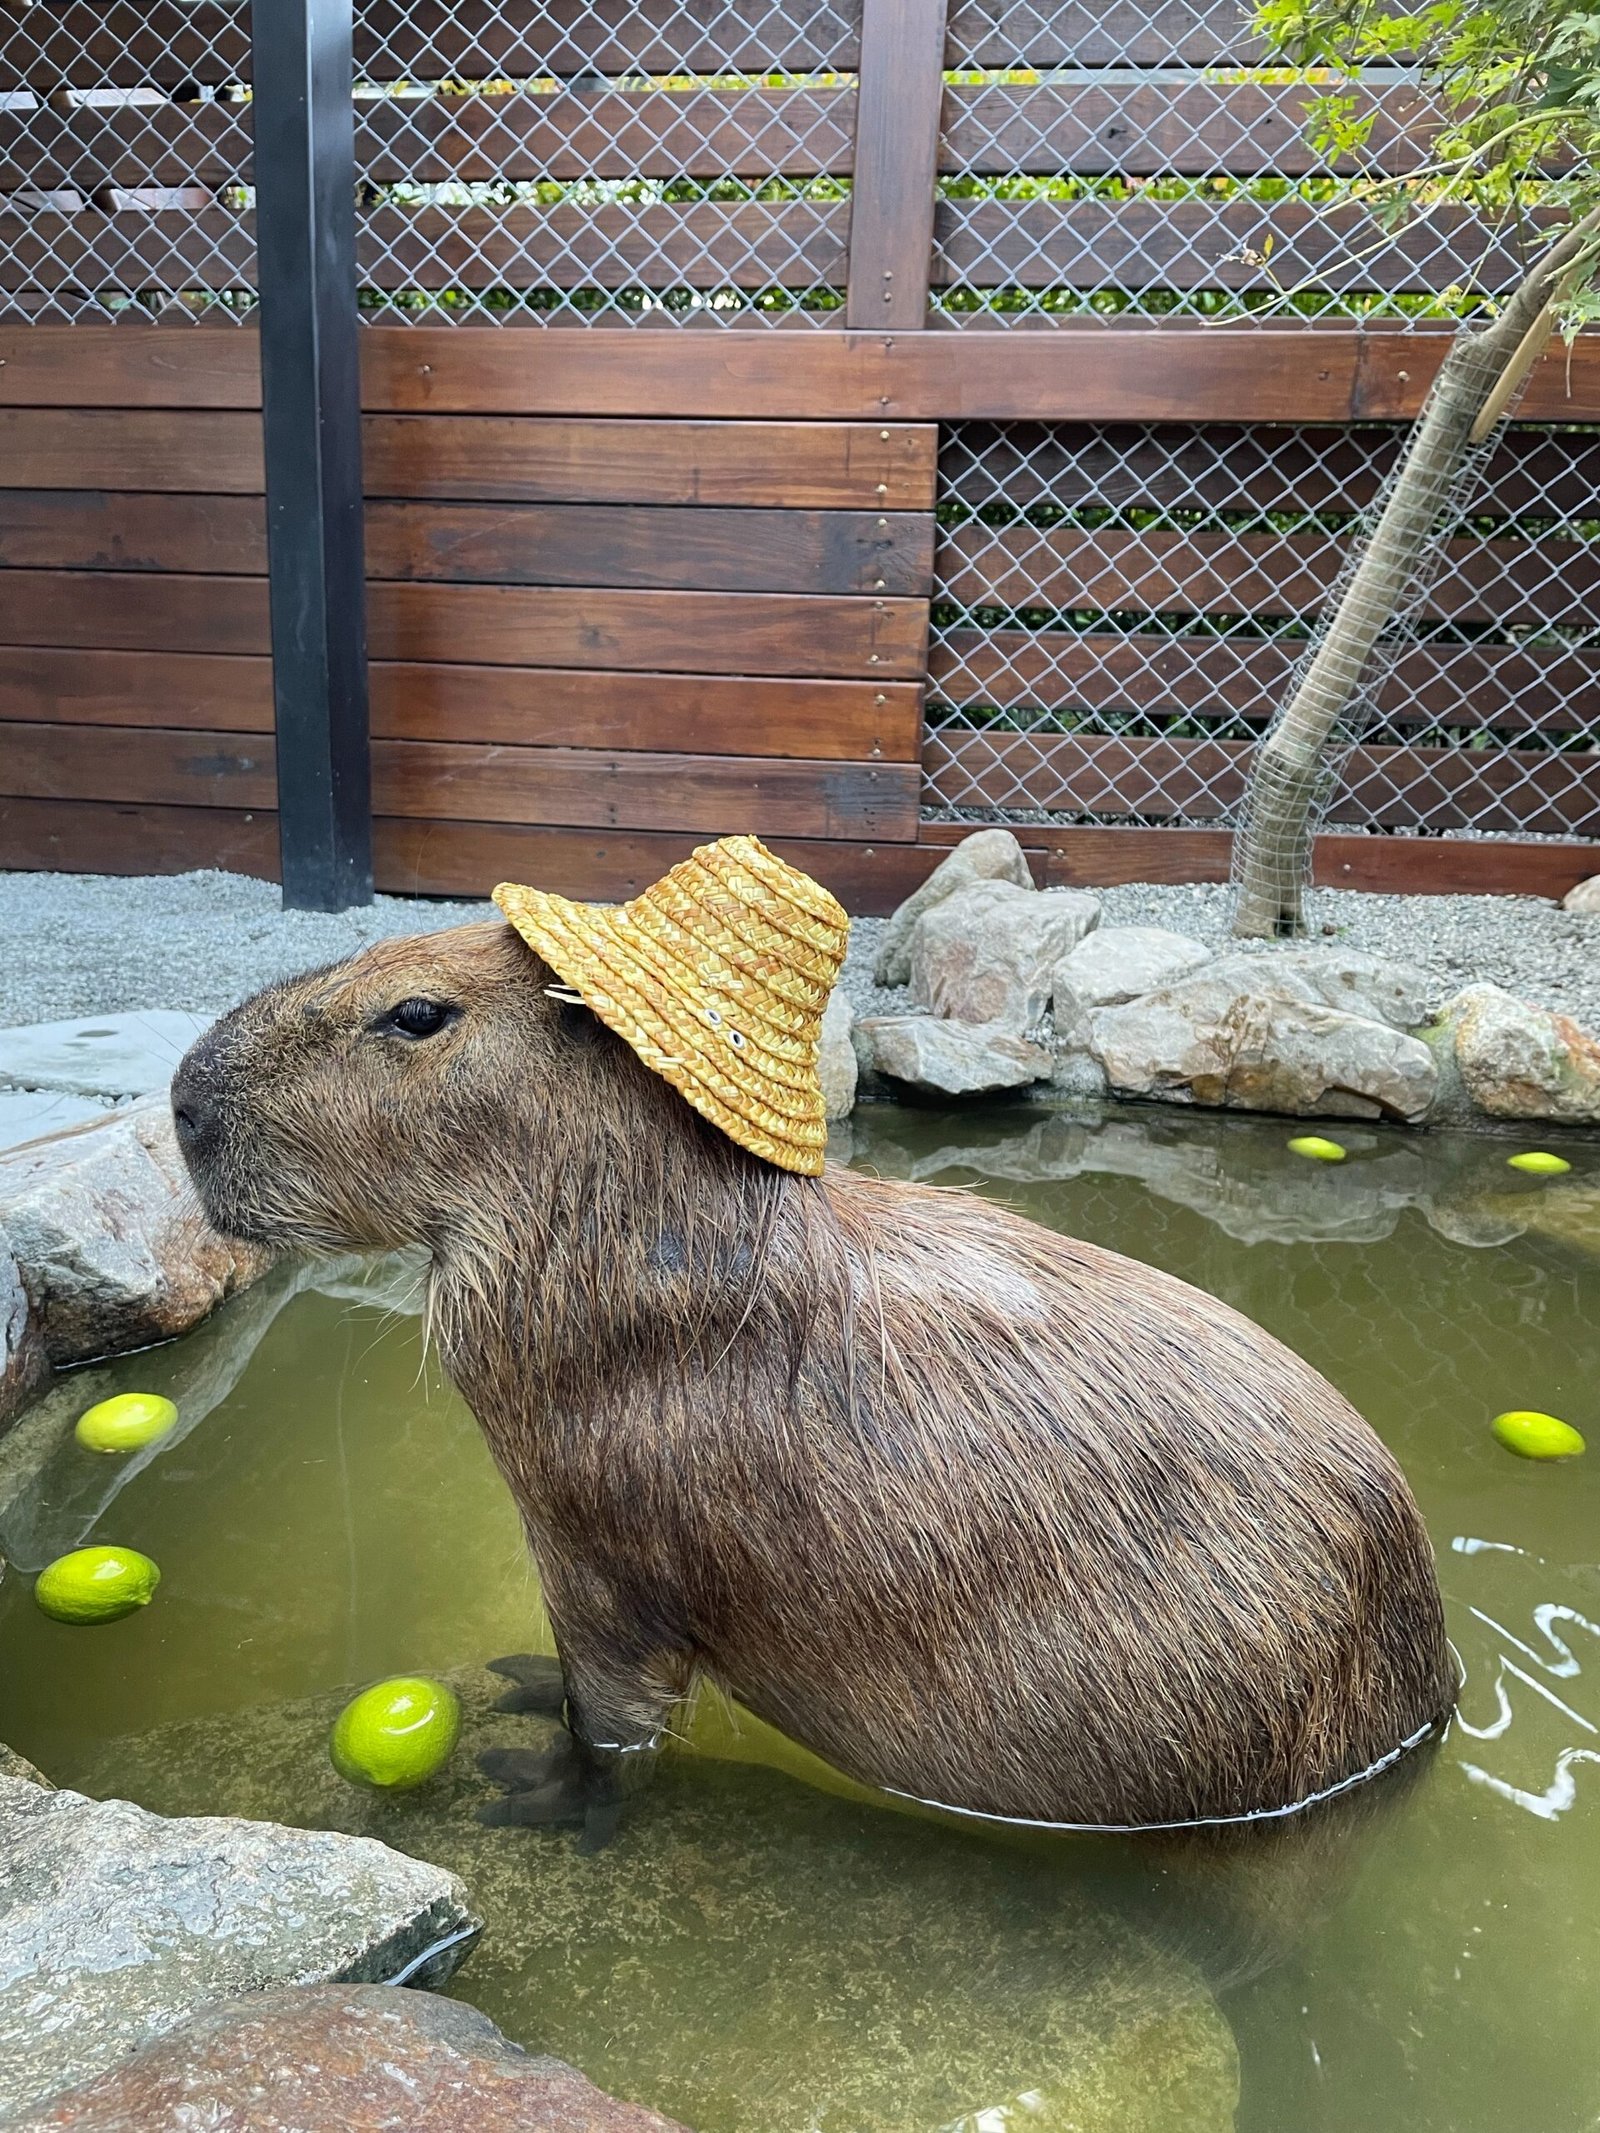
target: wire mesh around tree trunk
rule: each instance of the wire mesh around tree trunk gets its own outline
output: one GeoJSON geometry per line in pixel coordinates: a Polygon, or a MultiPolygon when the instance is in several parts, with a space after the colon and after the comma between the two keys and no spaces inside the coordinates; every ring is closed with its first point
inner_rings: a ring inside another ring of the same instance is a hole
{"type": "Polygon", "coordinates": [[[224,0],[147,0],[68,9],[44,0],[16,8],[0,0],[0,319],[60,323],[132,316],[168,319],[246,317],[254,307],[255,253],[250,211],[249,7],[224,0]]]}
{"type": "MultiPolygon", "coordinates": [[[[1404,434],[1389,426],[1327,431],[1270,427],[1135,427],[964,423],[951,426],[942,452],[924,799],[930,814],[948,819],[1233,826],[1255,748],[1304,652],[1404,434]]],[[[1568,427],[1518,425],[1503,434],[1444,534],[1444,551],[1396,656],[1377,677],[1326,808],[1328,826],[1395,832],[1600,837],[1600,433],[1568,427]]]]}
{"type": "Polygon", "coordinates": [[[364,306],[389,318],[507,324],[834,324],[843,299],[861,0],[551,0],[534,10],[502,0],[364,0],[355,25],[359,275],[364,306]]]}

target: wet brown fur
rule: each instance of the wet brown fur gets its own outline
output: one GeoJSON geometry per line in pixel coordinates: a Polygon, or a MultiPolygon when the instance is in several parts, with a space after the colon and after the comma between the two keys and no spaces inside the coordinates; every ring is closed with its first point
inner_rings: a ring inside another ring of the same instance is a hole
{"type": "Polygon", "coordinates": [[[1403,1475],[1361,1417],[1305,1363],[1218,1301],[1145,1265],[1044,1230],[980,1200],[831,1169],[818,1181],[778,1173],[722,1138],[588,1014],[548,996],[551,974],[505,926],[493,924],[377,946],[348,964],[273,988],[230,1015],[189,1055],[174,1091],[201,1122],[188,1153],[203,1201],[220,1227],[289,1246],[429,1248],[437,1342],[521,1508],[543,1579],[578,1729],[596,1741],[649,1742],[699,1671],[853,1777],[954,1806],[1045,1820],[1144,1824],[1284,1807],[1365,1769],[1448,1709],[1455,1692],[1429,1544],[1403,1475]],[[460,1009],[450,1029],[416,1042],[374,1025],[414,994],[460,1009]]]}

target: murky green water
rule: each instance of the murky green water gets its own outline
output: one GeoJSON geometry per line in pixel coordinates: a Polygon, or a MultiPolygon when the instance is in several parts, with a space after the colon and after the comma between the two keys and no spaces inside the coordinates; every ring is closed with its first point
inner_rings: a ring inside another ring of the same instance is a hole
{"type": "Polygon", "coordinates": [[[469,1744],[533,1739],[536,1722],[490,1713],[483,1659],[534,1643],[539,1604],[513,1513],[460,1403],[422,1368],[420,1330],[400,1275],[277,1276],[186,1343],[92,1373],[0,1446],[0,1734],[61,1782],[126,1793],[162,1810],[264,1813],[376,1833],[463,1871],[490,1929],[455,1985],[516,2035],[709,2133],[1013,2133],[1207,2133],[1236,2123],[1246,2133],[1577,2133],[1600,2120],[1595,1921],[1600,1855],[1600,1145],[1575,1148],[1572,1178],[1527,1187],[1503,1166],[1511,1145],[1340,1131],[1354,1158],[1335,1170],[1288,1157],[1282,1125],[1120,1114],[1092,1127],[1018,1112],[870,1115],[854,1128],[857,1161],[998,1194],[1036,1219],[1151,1261],[1227,1298],[1310,1358],[1366,1412],[1405,1464],[1431,1524],[1467,1685],[1460,1717],[1438,1753],[1330,1821],[1202,1855],[1072,1840],[1001,1841],[920,1821],[804,1781],[805,1763],[748,1722],[708,1708],[610,1851],[585,1859],[565,1835],[479,1830],[470,1810],[489,1791],[463,1753],[447,1778],[404,1801],[370,1802],[332,1776],[322,1745],[340,1691],[392,1671],[447,1670],[467,1693],[469,1744]],[[86,1632],[48,1623],[32,1606],[27,1571],[87,1537],[137,1544],[163,1565],[158,1603],[126,1623],[86,1632]],[[76,1409],[116,1387],[173,1391],[186,1434],[132,1463],[90,1458],[61,1437],[76,1409]],[[1546,1467],[1513,1460],[1487,1434],[1491,1415],[1517,1405],[1549,1409],[1590,1434],[1587,1459],[1546,1467]]]}

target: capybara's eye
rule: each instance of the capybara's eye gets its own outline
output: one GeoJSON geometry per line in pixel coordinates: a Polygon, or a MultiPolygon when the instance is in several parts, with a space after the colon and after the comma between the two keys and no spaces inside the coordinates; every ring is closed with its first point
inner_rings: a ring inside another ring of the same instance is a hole
{"type": "Polygon", "coordinates": [[[456,1011],[444,1003],[424,997],[414,997],[403,1001],[385,1016],[379,1026],[412,1039],[422,1039],[438,1033],[454,1018],[456,1011]]]}

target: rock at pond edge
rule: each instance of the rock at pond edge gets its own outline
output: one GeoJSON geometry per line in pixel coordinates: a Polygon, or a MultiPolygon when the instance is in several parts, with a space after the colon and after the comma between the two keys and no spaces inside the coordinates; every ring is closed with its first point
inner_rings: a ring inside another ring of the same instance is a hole
{"type": "Polygon", "coordinates": [[[183,2133],[201,2124],[235,2133],[464,2133],[684,2133],[673,2120],[606,2095],[563,2060],[522,2052],[485,2016],[467,2004],[383,1985],[321,1985],[269,1992],[211,2008],[88,2083],[58,2095],[20,2120],[6,2121],[20,2133],[183,2133]]]}
{"type": "Polygon", "coordinates": [[[8,1864],[0,1905],[0,2111],[21,2109],[101,2072],[210,2003],[280,1985],[327,1981],[383,1981],[458,1935],[454,1954],[439,1957],[440,1975],[453,1968],[478,1924],[457,1877],[367,1838],[217,1817],[164,1819],[124,1800],[101,1800],[0,1779],[0,1853],[8,1864]]]}
{"type": "Polygon", "coordinates": [[[910,981],[910,937],[921,915],[960,889],[978,881],[1005,881],[1025,889],[1033,886],[1030,870],[1019,842],[1009,830],[992,828],[976,831],[955,847],[914,893],[899,906],[887,922],[879,942],[874,969],[875,982],[883,986],[903,986],[910,981]]]}

